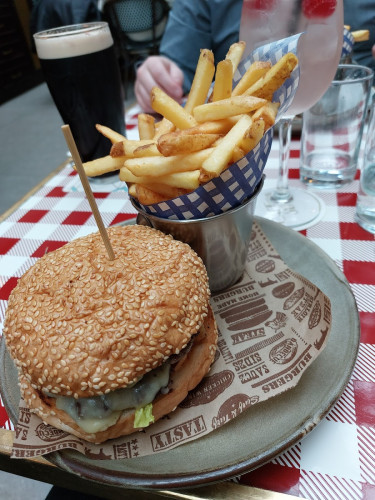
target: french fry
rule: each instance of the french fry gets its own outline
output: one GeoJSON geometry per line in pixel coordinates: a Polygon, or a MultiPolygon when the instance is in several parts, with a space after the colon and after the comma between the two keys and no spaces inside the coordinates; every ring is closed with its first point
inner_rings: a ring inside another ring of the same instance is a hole
{"type": "Polygon", "coordinates": [[[96,128],[101,134],[107,138],[113,143],[119,142],[126,139],[126,137],[119,133],[106,126],[98,124],[96,124],[96,128]]]}
{"type": "Polygon", "coordinates": [[[198,61],[194,77],[188,97],[184,108],[190,115],[196,106],[204,103],[207,97],[214,74],[215,73],[214,58],[213,52],[207,49],[202,49],[198,61]]]}
{"type": "Polygon", "coordinates": [[[257,121],[253,121],[251,125],[246,132],[242,140],[240,141],[239,146],[245,154],[241,155],[244,156],[254,149],[258,143],[259,143],[263,136],[265,131],[265,123],[263,119],[258,119],[257,121]]]}
{"type": "Polygon", "coordinates": [[[242,94],[257,81],[266,74],[271,67],[271,62],[254,61],[247,70],[234,88],[232,92],[232,96],[236,96],[242,94]]]}
{"type": "Polygon", "coordinates": [[[138,116],[138,128],[139,136],[140,140],[146,139],[153,139],[153,138],[155,134],[155,118],[152,116],[146,113],[140,113],[138,116]]]}
{"type": "Polygon", "coordinates": [[[173,123],[165,118],[164,117],[161,121],[156,123],[155,126],[155,134],[153,138],[155,142],[156,141],[157,141],[160,136],[164,134],[169,133],[174,131],[176,127],[173,123]]]}
{"type": "Polygon", "coordinates": [[[128,191],[129,195],[136,198],[137,197],[136,186],[138,185],[134,184],[128,184],[128,191]]]}
{"type": "Polygon", "coordinates": [[[230,164],[235,163],[245,156],[246,152],[239,146],[235,146],[234,150],[233,151],[231,159],[228,164],[228,168],[230,165],[230,164]]]}
{"type": "Polygon", "coordinates": [[[159,203],[163,201],[165,201],[165,196],[161,194],[157,193],[149,188],[141,184],[136,184],[135,187],[135,196],[139,201],[141,204],[145,205],[149,205],[159,203]]]}
{"type": "Polygon", "coordinates": [[[208,158],[202,163],[200,180],[206,182],[214,177],[218,177],[227,166],[232,156],[234,149],[241,141],[252,124],[252,120],[250,116],[245,114],[240,119],[227,134],[218,145],[213,150],[208,158]]]}
{"type": "Polygon", "coordinates": [[[194,116],[197,122],[202,122],[221,119],[254,111],[266,103],[266,100],[251,96],[237,96],[219,101],[207,103],[196,107],[194,110],[194,116]]]}
{"type": "MultiPolygon", "coordinates": [[[[179,155],[167,157],[162,156],[158,157],[133,158],[125,160],[124,167],[128,168],[134,175],[139,176],[144,176],[144,175],[158,178],[161,176],[178,172],[184,172],[199,169],[203,161],[209,156],[213,149],[211,147],[203,150],[184,155],[179,155]]],[[[161,182],[159,178],[157,182],[161,182]]]]}
{"type": "Polygon", "coordinates": [[[135,158],[150,157],[157,156],[161,156],[161,154],[159,150],[158,149],[156,142],[153,141],[152,143],[148,144],[141,145],[133,151],[133,155],[131,155],[135,158]]]}
{"type": "Polygon", "coordinates": [[[125,166],[120,169],[120,179],[128,183],[142,184],[147,186],[156,185],[163,185],[188,190],[193,190],[199,187],[199,181],[200,171],[199,169],[183,172],[177,172],[157,177],[156,182],[155,181],[155,176],[145,175],[136,176],[125,166]]]}
{"type": "Polygon", "coordinates": [[[271,101],[274,93],[284,82],[285,80],[289,78],[298,61],[297,57],[292,53],[287,53],[260,79],[245,91],[243,95],[260,97],[271,101]]]}
{"type": "Polygon", "coordinates": [[[192,190],[188,190],[166,185],[162,184],[150,184],[152,185],[135,184],[135,197],[137,197],[140,203],[144,205],[159,203],[166,200],[172,199],[187,193],[192,190]]]}
{"type": "Polygon", "coordinates": [[[355,42],[360,42],[369,40],[370,36],[370,34],[369,30],[356,30],[351,32],[355,42]]]}
{"type": "Polygon", "coordinates": [[[226,59],[231,61],[232,63],[232,74],[234,74],[242,58],[244,51],[246,47],[246,43],[244,41],[240,41],[231,45],[226,55],[226,59]]]}
{"type": "MultiPolygon", "coordinates": [[[[138,177],[130,172],[130,170],[123,166],[120,170],[120,180],[125,181],[128,185],[130,194],[130,186],[135,186],[132,189],[132,196],[137,196],[135,191],[135,187],[137,184],[141,184],[151,190],[163,195],[168,199],[175,198],[187,192],[187,190],[179,187],[171,186],[167,184],[159,182],[155,182],[155,178],[146,176],[138,177]]],[[[162,177],[162,179],[166,179],[166,177],[162,177]]]]}
{"type": "Polygon", "coordinates": [[[144,186],[165,197],[163,198],[166,199],[172,199],[185,194],[191,191],[191,190],[184,189],[179,187],[171,186],[166,184],[158,183],[153,183],[151,184],[145,184],[144,186]]]}
{"type": "Polygon", "coordinates": [[[260,108],[253,113],[252,116],[253,121],[256,121],[260,119],[264,121],[265,126],[265,130],[267,130],[274,125],[280,104],[271,102],[268,101],[265,105],[260,108]]]}
{"type": "Polygon", "coordinates": [[[151,91],[151,105],[154,110],[172,122],[177,128],[184,129],[191,127],[197,124],[194,118],[181,106],[173,99],[164,92],[164,91],[157,87],[153,87],[151,91]]]}
{"type": "Polygon", "coordinates": [[[176,131],[177,133],[182,135],[187,134],[191,135],[198,134],[226,134],[233,126],[241,116],[237,116],[229,117],[225,119],[205,122],[200,123],[197,125],[188,129],[176,131]]]}
{"type": "Polygon", "coordinates": [[[161,176],[163,177],[158,178],[158,183],[160,183],[179,188],[182,188],[190,191],[194,190],[198,188],[200,184],[199,179],[200,175],[200,171],[198,168],[197,170],[180,172],[173,173],[166,176],[161,176]]]}
{"type": "Polygon", "coordinates": [[[86,162],[83,164],[86,175],[90,177],[93,177],[105,174],[111,172],[119,170],[123,165],[125,157],[120,157],[114,158],[109,155],[104,157],[96,159],[86,162]]]}
{"type": "Polygon", "coordinates": [[[221,136],[218,134],[185,134],[177,132],[173,132],[168,134],[163,135],[158,139],[157,146],[158,151],[164,156],[174,156],[180,154],[187,154],[190,152],[199,151],[209,147],[221,136]]]}
{"type": "Polygon", "coordinates": [[[143,205],[152,204],[179,197],[191,191],[192,190],[188,190],[165,185],[154,184],[150,185],[145,185],[135,184],[135,195],[138,199],[143,205]],[[161,192],[158,191],[159,187],[163,191],[161,192]],[[147,196],[147,198],[144,197],[147,196]]]}
{"type": "Polygon", "coordinates": [[[219,62],[217,66],[216,75],[212,96],[212,101],[217,101],[228,98],[232,95],[232,77],[233,73],[232,66],[232,62],[228,59],[219,62]]]}
{"type": "Polygon", "coordinates": [[[120,180],[124,181],[129,184],[139,183],[142,184],[147,183],[150,181],[150,177],[141,176],[137,176],[132,173],[127,167],[123,166],[120,169],[119,176],[120,180]]]}
{"type": "Polygon", "coordinates": [[[130,140],[126,139],[122,141],[113,144],[110,151],[110,155],[114,158],[119,157],[134,157],[134,151],[140,147],[146,145],[150,146],[151,145],[155,145],[155,140],[130,140]]]}

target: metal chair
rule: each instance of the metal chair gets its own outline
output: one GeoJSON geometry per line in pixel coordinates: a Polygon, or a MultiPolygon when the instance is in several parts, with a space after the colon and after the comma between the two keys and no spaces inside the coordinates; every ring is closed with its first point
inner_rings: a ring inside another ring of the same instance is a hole
{"type": "Polygon", "coordinates": [[[149,55],[158,53],[161,40],[166,24],[170,7],[166,0],[108,0],[104,6],[103,12],[104,18],[108,21],[118,53],[120,63],[124,71],[125,89],[129,79],[130,72],[134,77],[134,71],[135,63],[149,55]]]}

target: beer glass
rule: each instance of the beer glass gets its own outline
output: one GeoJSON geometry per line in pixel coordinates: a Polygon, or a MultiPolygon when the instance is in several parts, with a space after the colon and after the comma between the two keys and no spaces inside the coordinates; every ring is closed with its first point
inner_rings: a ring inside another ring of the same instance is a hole
{"type": "Polygon", "coordinates": [[[87,23],[60,27],[36,33],[34,37],[37,52],[48,88],[64,123],[69,124],[79,152],[81,157],[84,162],[108,155],[110,148],[110,141],[96,130],[95,125],[102,124],[121,134],[125,134],[124,101],[124,95],[119,66],[115,53],[113,40],[108,24],[104,22],[87,23]]]}

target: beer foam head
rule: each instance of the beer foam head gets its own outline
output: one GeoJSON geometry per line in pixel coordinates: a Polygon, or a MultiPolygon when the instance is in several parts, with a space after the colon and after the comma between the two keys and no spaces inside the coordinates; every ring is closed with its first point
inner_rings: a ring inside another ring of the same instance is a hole
{"type": "Polygon", "coordinates": [[[88,23],[83,25],[75,25],[62,27],[41,32],[35,34],[34,38],[38,56],[41,59],[56,59],[80,56],[100,51],[108,48],[114,43],[107,23],[88,23]]]}

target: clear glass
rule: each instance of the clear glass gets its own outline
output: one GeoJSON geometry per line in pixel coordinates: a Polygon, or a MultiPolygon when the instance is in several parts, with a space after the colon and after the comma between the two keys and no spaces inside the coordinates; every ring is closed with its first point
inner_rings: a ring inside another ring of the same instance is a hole
{"type": "Polygon", "coordinates": [[[310,225],[321,217],[323,205],[320,199],[313,194],[295,188],[291,189],[288,184],[288,169],[290,142],[293,118],[316,103],[328,88],[335,74],[341,55],[343,40],[343,1],[322,0],[318,2],[311,0],[244,0],[240,30],[240,39],[245,41],[247,54],[257,47],[267,43],[299,33],[303,33],[298,46],[298,53],[300,72],[300,82],[295,96],[286,116],[280,120],[279,131],[280,150],[279,157],[279,173],[275,191],[263,190],[257,201],[257,214],[282,223],[297,230],[310,225]]]}
{"type": "Polygon", "coordinates": [[[340,64],[335,76],[328,89],[319,101],[313,106],[304,112],[301,139],[300,172],[300,180],[307,185],[322,189],[334,189],[339,188],[354,180],[357,169],[363,130],[367,114],[366,114],[373,78],[373,72],[370,68],[354,64],[340,64]]]}
{"type": "Polygon", "coordinates": [[[360,184],[357,199],[355,218],[356,222],[363,228],[369,232],[375,234],[375,94],[372,98],[370,113],[365,145],[363,163],[361,171],[360,184]]]}
{"type": "Polygon", "coordinates": [[[124,95],[119,66],[115,53],[113,39],[108,24],[104,22],[88,23],[59,27],[34,34],[36,48],[46,82],[52,97],[64,123],[69,124],[79,152],[81,157],[84,162],[108,155],[111,145],[110,141],[97,131],[95,125],[102,124],[116,131],[121,134],[125,134],[124,101],[124,95]]]}

